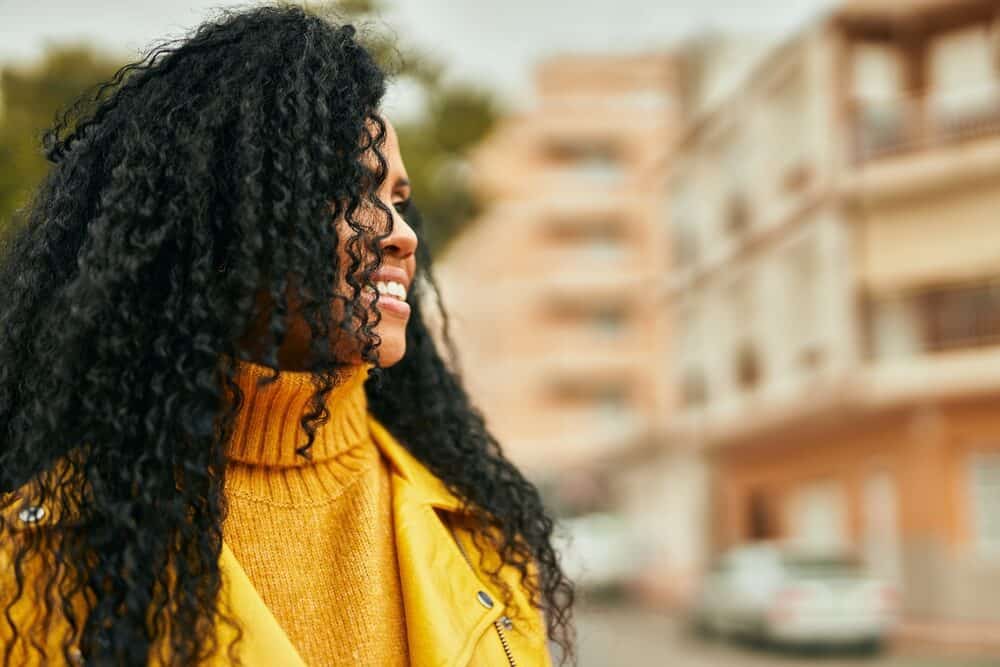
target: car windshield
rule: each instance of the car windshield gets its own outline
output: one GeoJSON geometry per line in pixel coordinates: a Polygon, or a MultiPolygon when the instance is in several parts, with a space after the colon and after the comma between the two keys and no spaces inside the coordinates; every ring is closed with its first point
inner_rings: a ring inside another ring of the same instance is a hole
{"type": "Polygon", "coordinates": [[[862,564],[856,559],[839,556],[829,557],[791,555],[783,557],[782,562],[787,571],[794,575],[804,577],[821,577],[825,578],[832,577],[857,577],[863,574],[862,564]]]}

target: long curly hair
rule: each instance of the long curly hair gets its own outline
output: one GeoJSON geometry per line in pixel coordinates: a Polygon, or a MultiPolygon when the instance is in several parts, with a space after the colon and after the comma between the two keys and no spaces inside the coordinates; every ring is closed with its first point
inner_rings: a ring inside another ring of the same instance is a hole
{"type": "MultiPolygon", "coordinates": [[[[382,259],[380,243],[392,230],[392,214],[376,194],[388,171],[382,148],[387,128],[378,111],[388,78],[352,25],[296,7],[266,6],[220,13],[181,39],[161,42],[63,112],[42,140],[52,167],[3,245],[0,257],[0,492],[11,492],[29,482],[52,513],[51,525],[9,541],[0,515],[0,540],[11,544],[15,590],[0,608],[14,636],[0,658],[6,665],[17,643],[44,652],[44,635],[33,634],[57,617],[69,622],[61,657],[70,663],[77,649],[89,665],[143,664],[163,648],[176,665],[195,664],[225,647],[215,646],[214,623],[238,625],[219,601],[226,442],[241,406],[241,393],[233,380],[241,336],[260,315],[255,293],[265,289],[275,305],[268,319],[269,343],[260,362],[280,373],[276,356],[286,331],[287,292],[292,287],[310,328],[316,393],[302,424],[310,439],[327,416],[322,403],[346,362],[332,357],[330,337],[347,332],[361,341],[361,357],[374,365],[365,386],[371,413],[458,496],[474,518],[476,541],[495,547],[504,562],[516,566],[533,605],[543,611],[548,637],[573,661],[572,584],[563,573],[551,540],[554,525],[535,488],[507,458],[466,392],[451,353],[446,364],[421,310],[438,291],[427,246],[420,243],[403,359],[389,368],[378,367],[377,311],[361,297],[382,259]],[[35,627],[16,627],[12,610],[31,584],[44,609],[35,627]],[[41,580],[28,579],[29,560],[46,564],[41,580]],[[341,240],[334,221],[343,219],[351,233],[341,240]],[[345,276],[352,294],[336,293],[339,277],[345,276]],[[374,171],[362,158],[374,151],[378,163],[374,171]],[[344,246],[351,261],[337,259],[344,246]]],[[[415,206],[403,213],[419,237],[423,225],[415,206]]],[[[444,310],[438,311],[444,344],[453,353],[444,310]]],[[[494,572],[490,575],[510,603],[510,592],[494,572]]]]}

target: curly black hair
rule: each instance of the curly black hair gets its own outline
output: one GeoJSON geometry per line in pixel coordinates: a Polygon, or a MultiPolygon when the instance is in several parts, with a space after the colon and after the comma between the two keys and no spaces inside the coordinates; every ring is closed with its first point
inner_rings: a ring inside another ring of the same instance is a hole
{"type": "MultiPolygon", "coordinates": [[[[13,596],[0,606],[14,638],[1,652],[6,665],[18,642],[44,653],[36,628],[16,628],[12,609],[27,587],[29,560],[39,559],[47,565],[35,591],[44,606],[39,628],[60,615],[72,630],[61,645],[67,663],[75,644],[89,665],[145,664],[164,645],[174,665],[194,664],[217,652],[212,623],[236,624],[219,602],[226,443],[241,405],[233,375],[244,352],[237,343],[260,314],[254,295],[264,289],[276,305],[267,321],[270,338],[261,362],[278,372],[277,352],[286,331],[287,293],[291,286],[312,331],[310,370],[318,380],[311,411],[302,421],[310,442],[325,416],[322,403],[344,363],[331,353],[331,333],[349,332],[361,342],[362,359],[375,365],[365,386],[371,413],[454,492],[474,517],[477,542],[490,544],[517,569],[535,607],[543,611],[548,636],[574,661],[573,584],[563,573],[551,541],[554,524],[533,484],[509,461],[462,385],[443,309],[438,311],[449,361],[440,352],[420,308],[438,293],[426,244],[419,244],[404,358],[388,368],[378,367],[377,311],[361,297],[382,260],[380,243],[392,230],[392,214],[375,194],[388,172],[382,150],[387,128],[378,111],[388,78],[353,25],[293,6],[264,6],[220,13],[181,39],[163,41],[63,112],[42,139],[51,169],[0,250],[0,492],[10,492],[31,481],[53,516],[50,530],[27,531],[24,539],[8,540],[0,515],[0,538],[12,544],[13,596]],[[335,221],[341,218],[353,233],[341,246],[335,221]],[[350,262],[339,262],[336,250],[346,245],[350,262]],[[353,294],[336,293],[343,276],[353,294]],[[361,157],[377,154],[374,171],[361,157]]],[[[423,226],[414,207],[405,216],[419,237],[423,226]]]]}

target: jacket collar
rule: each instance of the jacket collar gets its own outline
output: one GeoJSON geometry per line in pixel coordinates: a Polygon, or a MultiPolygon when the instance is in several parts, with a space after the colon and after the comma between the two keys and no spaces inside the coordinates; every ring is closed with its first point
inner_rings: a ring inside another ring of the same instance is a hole
{"type": "Polygon", "coordinates": [[[468,665],[479,640],[503,611],[499,597],[491,584],[467,562],[447,525],[438,511],[459,512],[462,502],[376,420],[370,416],[370,426],[374,440],[394,469],[392,477],[393,518],[400,577],[403,592],[410,660],[415,667],[468,665]]]}
{"type": "MultiPolygon", "coordinates": [[[[462,502],[374,418],[368,415],[369,425],[375,442],[392,467],[391,482],[394,532],[406,621],[410,660],[414,667],[455,667],[469,665],[479,640],[503,612],[502,603],[492,584],[467,562],[439,510],[446,514],[460,512],[462,502]]],[[[244,655],[253,657],[250,664],[304,667],[304,662],[258,594],[228,546],[223,544],[219,567],[223,577],[223,604],[228,604],[243,628],[244,655]]],[[[21,494],[4,494],[0,507],[11,520],[28,502],[21,494]]],[[[49,512],[36,522],[45,525],[53,519],[49,512]]],[[[228,638],[221,637],[220,645],[228,645],[228,638]]]]}
{"type": "Polygon", "coordinates": [[[407,486],[409,499],[440,509],[456,512],[461,509],[461,501],[451,493],[443,482],[426,468],[424,464],[417,459],[379,422],[369,414],[369,426],[375,441],[384,456],[392,466],[395,472],[407,486]]]}
{"type": "MultiPolygon", "coordinates": [[[[478,642],[503,612],[499,598],[492,587],[466,561],[438,510],[458,513],[462,502],[376,420],[369,415],[369,423],[374,441],[392,467],[391,482],[394,532],[404,606],[410,664],[416,667],[464,667],[471,662],[478,642]],[[481,591],[494,601],[490,607],[483,605],[481,591]]],[[[251,641],[245,656],[268,656],[260,665],[280,664],[292,667],[306,667],[304,662],[258,594],[228,547],[224,545],[220,564],[227,590],[226,599],[244,627],[244,641],[251,641]]]]}

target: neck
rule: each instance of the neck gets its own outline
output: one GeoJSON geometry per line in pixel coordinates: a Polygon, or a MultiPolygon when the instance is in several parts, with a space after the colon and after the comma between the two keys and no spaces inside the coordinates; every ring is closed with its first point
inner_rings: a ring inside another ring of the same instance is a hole
{"type": "Polygon", "coordinates": [[[323,401],[329,416],[326,423],[315,425],[315,438],[309,450],[303,450],[308,441],[308,435],[301,423],[303,417],[312,411],[310,399],[316,391],[317,376],[307,371],[281,371],[275,380],[258,386],[259,381],[273,377],[273,370],[261,364],[239,360],[236,364],[234,381],[243,393],[244,401],[235,421],[233,433],[226,450],[230,460],[252,465],[272,467],[297,467],[330,460],[369,438],[367,422],[367,399],[363,385],[372,366],[368,363],[349,366],[338,372],[334,379],[335,384],[323,401]]]}

